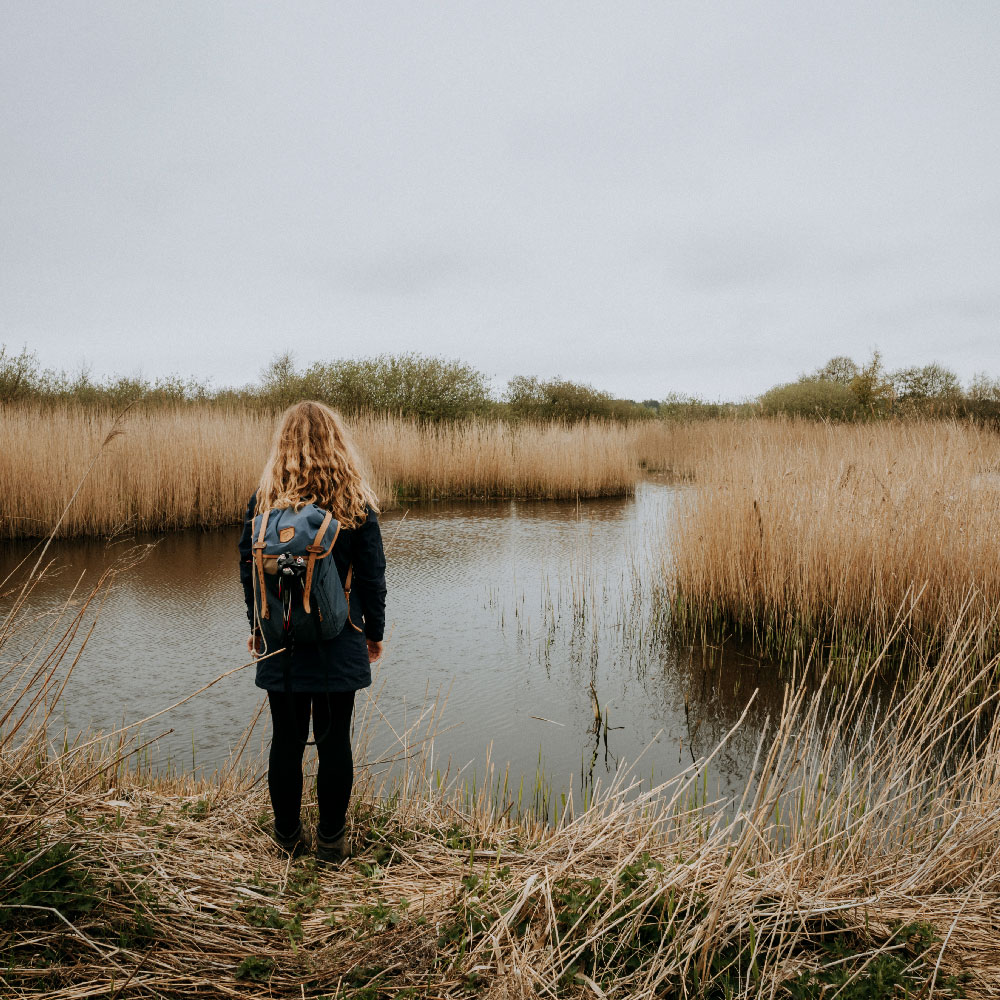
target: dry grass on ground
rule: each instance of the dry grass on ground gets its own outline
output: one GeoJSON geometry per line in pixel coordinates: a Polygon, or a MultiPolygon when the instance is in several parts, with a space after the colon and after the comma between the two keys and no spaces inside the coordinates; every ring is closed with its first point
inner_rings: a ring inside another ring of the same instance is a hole
{"type": "MultiPolygon", "coordinates": [[[[368,463],[377,492],[391,504],[396,495],[404,499],[517,497],[564,498],[622,495],[632,491],[641,464],[657,464],[670,446],[672,432],[662,424],[625,425],[598,421],[578,424],[509,424],[498,420],[429,424],[388,416],[369,416],[349,421],[356,441],[368,463]]],[[[105,449],[63,522],[62,534],[107,534],[122,530],[157,530],[195,526],[215,527],[239,522],[269,448],[275,417],[252,410],[229,410],[207,406],[129,411],[118,425],[121,432],[105,449]]],[[[0,422],[5,446],[0,455],[0,535],[46,537],[113,424],[114,414],[84,407],[43,407],[27,405],[0,406],[0,422]]]]}
{"type": "Polygon", "coordinates": [[[997,611],[1000,601],[1000,434],[963,423],[937,422],[860,425],[764,422],[722,423],[692,427],[675,453],[678,466],[693,476],[699,488],[687,493],[671,530],[664,574],[674,585],[682,620],[717,636],[738,630],[772,651],[807,648],[813,639],[853,648],[878,649],[894,631],[898,609],[913,607],[898,641],[926,649],[940,643],[959,619],[974,623],[987,655],[997,649],[997,611]]]}
{"type": "Polygon", "coordinates": [[[0,652],[14,630],[35,630],[35,650],[0,674],[0,984],[8,997],[316,997],[757,997],[861,997],[912,994],[995,996],[1000,990],[997,914],[1000,910],[1000,731],[995,692],[982,701],[968,695],[983,679],[959,642],[878,710],[872,705],[874,662],[849,695],[834,701],[827,690],[790,689],[783,710],[761,742],[747,795],[733,803],[707,803],[698,795],[700,765],[664,786],[641,793],[623,777],[587,810],[552,829],[502,803],[427,779],[424,763],[434,717],[426,715],[398,739],[379,724],[375,705],[358,722],[359,781],[350,818],[356,858],[339,869],[281,857],[260,828],[268,813],[258,765],[238,757],[211,780],[159,779],[134,766],[142,740],[132,729],[68,747],[48,741],[44,722],[100,605],[100,590],[57,620],[34,621],[18,600],[0,630],[0,652]],[[377,773],[395,758],[395,779],[377,773]]]}

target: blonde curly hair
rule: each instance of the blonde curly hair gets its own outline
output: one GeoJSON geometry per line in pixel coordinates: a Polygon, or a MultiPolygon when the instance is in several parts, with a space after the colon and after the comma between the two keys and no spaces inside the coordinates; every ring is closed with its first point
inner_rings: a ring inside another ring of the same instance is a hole
{"type": "Polygon", "coordinates": [[[293,507],[298,510],[311,502],[331,512],[344,527],[354,527],[366,520],[368,509],[378,512],[377,497],[365,480],[363,466],[339,415],[329,407],[317,401],[302,401],[287,408],[279,419],[268,458],[258,485],[256,511],[293,507]]]}

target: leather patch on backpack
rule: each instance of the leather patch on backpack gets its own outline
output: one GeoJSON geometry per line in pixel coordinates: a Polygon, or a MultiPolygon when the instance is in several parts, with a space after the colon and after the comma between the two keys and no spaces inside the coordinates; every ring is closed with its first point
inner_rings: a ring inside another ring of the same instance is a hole
{"type": "Polygon", "coordinates": [[[290,526],[279,530],[279,539],[281,543],[286,543],[292,540],[295,535],[295,528],[290,526]]]}

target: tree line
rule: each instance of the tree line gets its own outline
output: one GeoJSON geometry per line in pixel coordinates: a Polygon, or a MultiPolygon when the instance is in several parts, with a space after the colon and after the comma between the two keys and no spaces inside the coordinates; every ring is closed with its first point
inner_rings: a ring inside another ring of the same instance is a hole
{"type": "Polygon", "coordinates": [[[42,368],[34,352],[24,348],[17,352],[0,343],[0,402],[71,403],[119,408],[139,400],[152,405],[215,404],[276,410],[304,398],[319,399],[347,413],[388,412],[425,420],[451,420],[470,417],[499,417],[518,420],[689,420],[774,415],[841,421],[850,421],[913,416],[954,416],[1000,423],[1000,380],[981,373],[963,387],[954,371],[936,363],[887,371],[877,351],[865,364],[841,355],[793,382],[775,386],[756,398],[734,402],[714,402],[676,393],[641,401],[619,398],[590,385],[565,379],[522,375],[511,378],[500,393],[494,390],[489,376],[463,361],[410,353],[320,362],[300,369],[288,352],[277,356],[263,369],[257,381],[242,386],[214,388],[193,378],[125,376],[96,378],[85,368],[73,373],[42,368]]]}
{"type": "Polygon", "coordinates": [[[656,418],[656,401],[638,402],[613,396],[592,386],[560,378],[542,379],[532,376],[515,376],[500,394],[494,392],[489,376],[465,362],[413,353],[319,362],[300,370],[289,353],[278,355],[264,368],[256,382],[237,387],[212,388],[209,384],[176,376],[149,380],[139,376],[96,378],[86,369],[73,373],[41,368],[36,355],[25,347],[18,353],[0,344],[0,402],[32,401],[121,407],[138,400],[153,404],[205,403],[280,409],[300,399],[318,399],[347,413],[386,412],[427,420],[451,420],[470,417],[501,417],[517,419],[580,421],[591,418],[624,421],[656,418]]]}
{"type": "Polygon", "coordinates": [[[964,387],[955,372],[939,363],[904,367],[890,371],[885,369],[880,353],[876,351],[868,362],[860,364],[848,356],[836,356],[811,373],[802,375],[794,382],[775,386],[759,398],[759,405],[765,414],[782,414],[842,421],[866,420],[897,416],[945,416],[978,418],[995,422],[1000,418],[1000,379],[980,372],[964,387]]]}

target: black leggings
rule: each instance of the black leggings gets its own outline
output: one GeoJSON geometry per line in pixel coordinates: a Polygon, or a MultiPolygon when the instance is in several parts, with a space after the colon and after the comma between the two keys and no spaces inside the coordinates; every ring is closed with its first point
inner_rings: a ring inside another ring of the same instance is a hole
{"type": "Polygon", "coordinates": [[[269,756],[268,784],[275,820],[275,830],[284,837],[293,835],[299,824],[303,782],[302,761],[309,734],[310,712],[318,751],[317,792],[320,831],[324,837],[335,838],[345,827],[347,808],[353,784],[353,763],[351,741],[351,719],[354,703],[354,692],[318,693],[290,693],[268,690],[273,733],[269,756]]]}

